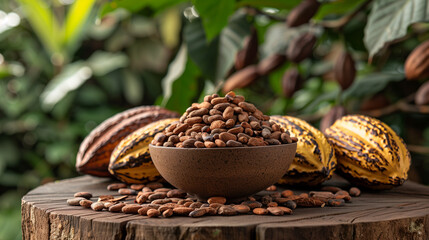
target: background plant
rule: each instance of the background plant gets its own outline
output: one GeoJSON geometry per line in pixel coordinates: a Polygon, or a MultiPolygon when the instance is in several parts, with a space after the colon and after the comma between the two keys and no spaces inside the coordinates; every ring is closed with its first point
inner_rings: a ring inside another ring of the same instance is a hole
{"type": "MultiPolygon", "coordinates": [[[[429,38],[429,7],[426,0],[319,1],[316,11],[301,25],[291,27],[293,12],[312,1],[280,0],[203,1],[165,0],[136,1],[130,0],[97,1],[93,0],[17,0],[0,2],[0,183],[2,207],[0,205],[0,239],[19,239],[20,211],[20,199],[28,190],[46,182],[76,176],[74,165],[78,147],[83,138],[98,124],[115,113],[137,105],[157,104],[181,112],[207,93],[220,91],[228,81],[250,67],[245,78],[236,80],[242,88],[235,90],[268,114],[283,114],[296,115],[318,126],[322,118],[339,107],[350,113],[362,113],[377,117],[386,122],[405,139],[413,155],[413,166],[409,178],[428,184],[429,155],[429,106],[414,104],[414,95],[427,78],[416,81],[405,80],[403,65],[408,54],[418,45],[429,38]],[[337,59],[346,50],[353,60],[357,76],[343,78],[351,83],[340,86],[335,72],[337,59]],[[315,38],[314,44],[294,49],[311,49],[305,58],[292,60],[288,48],[304,33],[311,33],[315,38]],[[284,56],[276,68],[263,75],[255,69],[262,61],[277,54],[284,56]]],[[[328,124],[334,119],[325,117],[328,124]]]]}

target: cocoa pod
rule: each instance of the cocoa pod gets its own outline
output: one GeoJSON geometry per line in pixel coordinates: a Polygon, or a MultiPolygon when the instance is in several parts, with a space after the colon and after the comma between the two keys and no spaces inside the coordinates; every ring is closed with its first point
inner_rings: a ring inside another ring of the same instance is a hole
{"type": "Polygon", "coordinates": [[[301,88],[302,87],[303,79],[300,74],[298,70],[296,68],[292,68],[287,70],[284,74],[282,78],[282,87],[283,93],[286,97],[291,98],[295,92],[301,88]]]}
{"type": "Polygon", "coordinates": [[[227,79],[223,87],[222,91],[225,93],[231,91],[235,89],[242,88],[246,87],[252,83],[257,79],[258,79],[260,75],[259,76],[257,68],[255,65],[251,65],[244,68],[239,71],[236,72],[227,79]]]}
{"type": "Polygon", "coordinates": [[[293,9],[292,9],[287,18],[286,22],[289,27],[296,27],[309,22],[309,21],[316,13],[320,5],[320,3],[316,0],[306,0],[301,2],[298,6],[293,9]]]}
{"type": "Polygon", "coordinates": [[[343,90],[344,90],[350,87],[355,79],[356,71],[355,67],[355,63],[351,55],[347,52],[343,52],[337,59],[334,66],[334,75],[335,79],[340,85],[343,90]]]}
{"type": "Polygon", "coordinates": [[[406,77],[409,80],[415,80],[419,79],[428,78],[429,76],[429,40],[427,40],[415,48],[406,59],[404,68],[406,77]]]}
{"type": "Polygon", "coordinates": [[[380,93],[375,95],[370,98],[363,101],[360,107],[360,110],[365,111],[373,110],[375,109],[379,109],[383,107],[388,106],[390,103],[390,101],[384,94],[380,93]]]}
{"type": "Polygon", "coordinates": [[[260,76],[264,76],[270,73],[278,68],[285,63],[286,59],[286,56],[284,55],[278,54],[274,54],[274,55],[267,57],[260,62],[259,63],[257,66],[257,72],[260,76]]]}
{"type": "Polygon", "coordinates": [[[110,176],[108,169],[111,154],[116,145],[129,134],[135,130],[157,120],[174,117],[178,117],[177,113],[155,106],[141,106],[119,113],[104,121],[94,129],[91,132],[83,141],[80,146],[76,159],[76,169],[79,172],[102,177],[110,176]]]}
{"type": "Polygon", "coordinates": [[[417,91],[415,97],[415,103],[419,105],[424,105],[429,104],[429,82],[425,82],[417,91]]]}
{"type": "Polygon", "coordinates": [[[255,63],[256,59],[257,59],[258,49],[258,40],[257,33],[254,27],[252,30],[251,35],[245,38],[245,41],[242,49],[238,52],[237,52],[235,64],[235,70],[239,70],[251,64],[255,63]]]}
{"type": "Polygon", "coordinates": [[[295,63],[298,63],[307,58],[311,56],[313,52],[313,48],[317,40],[315,35],[312,33],[305,33],[294,39],[289,45],[287,49],[287,53],[286,53],[289,60],[295,63]]]}
{"type": "Polygon", "coordinates": [[[331,108],[329,112],[321,119],[320,125],[319,129],[323,132],[333,124],[334,124],[336,120],[346,115],[346,109],[342,106],[333,106],[335,107],[331,108]]]}

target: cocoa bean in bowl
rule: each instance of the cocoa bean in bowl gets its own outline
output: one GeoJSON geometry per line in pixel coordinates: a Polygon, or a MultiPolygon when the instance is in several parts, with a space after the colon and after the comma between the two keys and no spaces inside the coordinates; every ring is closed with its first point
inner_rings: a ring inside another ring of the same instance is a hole
{"type": "Polygon", "coordinates": [[[231,199],[245,197],[262,190],[275,183],[286,173],[295,155],[297,145],[285,130],[275,123],[270,121],[270,117],[265,115],[252,104],[245,101],[244,97],[237,95],[233,92],[228,92],[225,97],[221,97],[216,94],[206,96],[203,103],[193,103],[181,117],[179,122],[173,124],[163,132],[157,134],[149,147],[152,160],[155,166],[164,179],[174,186],[196,195],[199,199],[205,199],[211,196],[221,196],[231,199]]]}

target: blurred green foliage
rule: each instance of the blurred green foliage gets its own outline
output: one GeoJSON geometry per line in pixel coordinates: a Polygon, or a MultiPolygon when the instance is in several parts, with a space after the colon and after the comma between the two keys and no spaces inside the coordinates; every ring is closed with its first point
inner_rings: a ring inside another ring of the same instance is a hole
{"type": "MultiPolygon", "coordinates": [[[[20,199],[23,194],[45,182],[77,176],[74,168],[75,158],[80,142],[99,123],[118,112],[137,105],[159,104],[167,108],[181,112],[208,93],[218,92],[227,77],[233,73],[235,57],[253,28],[257,30],[259,41],[259,60],[276,53],[284,53],[291,40],[302,32],[313,31],[319,38],[312,57],[298,64],[287,63],[269,75],[262,77],[248,87],[236,90],[268,114],[294,114],[317,125],[319,120],[333,105],[342,104],[350,113],[366,111],[361,105],[380,95],[392,105],[411,94],[422,84],[404,80],[403,63],[410,51],[421,42],[429,38],[428,25],[429,7],[423,7],[425,0],[395,0],[388,12],[376,10],[384,8],[385,0],[376,0],[367,8],[363,8],[341,27],[328,27],[333,23],[354,12],[367,1],[324,1],[312,22],[297,28],[289,28],[281,21],[300,1],[268,0],[217,1],[197,0],[155,0],[145,1],[123,0],[100,1],[90,0],[17,0],[0,2],[0,202],[0,239],[20,239],[20,199]],[[351,87],[342,93],[332,76],[333,57],[344,47],[353,53],[359,76],[351,87]],[[289,67],[297,67],[307,82],[291,99],[284,97],[282,89],[282,75],[289,67]],[[381,19],[390,24],[384,25],[376,20],[381,19]],[[396,30],[387,35],[390,28],[396,30]]],[[[413,154],[414,165],[420,170],[420,181],[428,184],[429,163],[426,152],[429,146],[429,116],[418,112],[395,111],[379,116],[412,145],[423,147],[422,151],[413,154]]],[[[419,180],[418,174],[414,172],[413,179],[419,180]]]]}

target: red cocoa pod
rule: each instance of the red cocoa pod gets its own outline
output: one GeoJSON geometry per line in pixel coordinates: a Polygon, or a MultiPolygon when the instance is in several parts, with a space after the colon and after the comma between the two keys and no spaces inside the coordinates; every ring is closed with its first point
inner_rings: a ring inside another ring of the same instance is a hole
{"type": "Polygon", "coordinates": [[[243,88],[248,86],[252,83],[257,79],[258,79],[260,75],[258,73],[257,67],[254,65],[250,65],[236,72],[227,79],[223,87],[222,91],[226,93],[235,89],[243,88]]]}
{"type": "Polygon", "coordinates": [[[251,35],[245,38],[245,41],[242,49],[238,52],[236,56],[235,67],[236,70],[239,70],[249,65],[254,63],[257,59],[258,49],[258,40],[257,33],[255,28],[252,28],[252,30],[251,35]]]}
{"type": "Polygon", "coordinates": [[[346,115],[346,109],[342,106],[336,106],[332,108],[331,109],[321,120],[320,125],[320,130],[323,132],[333,124],[338,119],[346,115]]]}
{"type": "Polygon", "coordinates": [[[429,104],[429,82],[425,82],[417,91],[415,97],[415,103],[419,105],[424,105],[429,104]]]}
{"type": "Polygon", "coordinates": [[[289,60],[295,63],[299,63],[303,60],[311,56],[313,52],[313,48],[317,40],[316,36],[312,33],[307,32],[303,34],[292,40],[287,49],[286,55],[289,60]]]}
{"type": "Polygon", "coordinates": [[[270,73],[278,68],[284,64],[286,60],[286,56],[284,55],[278,54],[274,54],[274,55],[267,57],[260,62],[259,63],[257,66],[257,72],[260,76],[264,76],[270,73]]]}
{"type": "Polygon", "coordinates": [[[292,9],[287,18],[286,24],[290,27],[296,27],[309,22],[309,21],[316,13],[319,8],[320,4],[317,0],[303,0],[298,6],[293,9],[292,9]]]}
{"type": "Polygon", "coordinates": [[[118,143],[130,133],[154,121],[167,118],[178,117],[178,114],[156,106],[141,106],[117,114],[109,118],[96,127],[83,141],[80,146],[76,159],[76,168],[78,172],[84,173],[96,176],[106,177],[111,175],[108,170],[109,163],[111,154],[118,143]]]}
{"type": "Polygon", "coordinates": [[[338,57],[335,63],[334,68],[334,75],[335,79],[339,84],[343,90],[344,90],[350,87],[354,81],[356,74],[355,63],[351,55],[347,52],[343,52],[338,57]]]}
{"type": "Polygon", "coordinates": [[[282,87],[283,93],[286,97],[291,98],[295,92],[301,88],[302,87],[303,79],[300,74],[298,70],[296,68],[293,68],[286,70],[282,78],[282,87]]]}
{"type": "Polygon", "coordinates": [[[406,77],[409,80],[415,80],[419,79],[428,78],[429,76],[429,40],[427,40],[415,48],[406,59],[404,68],[406,77]]]}

